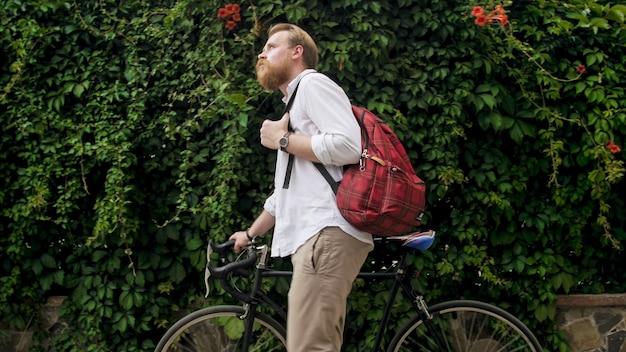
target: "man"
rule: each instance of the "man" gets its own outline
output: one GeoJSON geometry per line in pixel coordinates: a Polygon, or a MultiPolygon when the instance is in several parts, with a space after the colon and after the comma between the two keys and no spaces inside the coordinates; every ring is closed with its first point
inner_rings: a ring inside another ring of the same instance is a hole
{"type": "Polygon", "coordinates": [[[354,280],[373,245],[372,236],[353,227],[342,217],[337,207],[334,192],[312,162],[322,162],[336,181],[342,178],[342,165],[358,163],[361,152],[360,128],[351,111],[351,103],[343,90],[327,76],[317,73],[314,69],[318,62],[318,51],[315,43],[308,33],[293,24],[278,24],[270,27],[268,40],[258,58],[256,69],[258,81],[267,90],[281,90],[285,104],[298,87],[291,109],[278,121],[264,120],[260,131],[261,145],[277,151],[274,192],[265,202],[264,209],[248,230],[234,233],[229,239],[235,240],[235,250],[240,251],[256,236],[264,234],[273,227],[272,256],[291,256],[294,274],[288,296],[287,346],[288,352],[341,351],[347,298],[354,280]],[[290,153],[294,156],[292,171],[288,187],[283,187],[290,153]],[[294,132],[289,132],[290,125],[294,132]]]}

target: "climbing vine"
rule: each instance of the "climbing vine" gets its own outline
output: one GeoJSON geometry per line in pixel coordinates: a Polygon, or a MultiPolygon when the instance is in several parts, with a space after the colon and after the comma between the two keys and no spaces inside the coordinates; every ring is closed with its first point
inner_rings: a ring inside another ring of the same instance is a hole
{"type": "MultiPolygon", "coordinates": [[[[4,127],[0,143],[1,216],[0,330],[36,330],[35,350],[82,351],[150,351],[172,321],[188,310],[231,300],[216,286],[205,301],[202,278],[207,240],[224,241],[231,232],[247,227],[271,190],[275,154],[259,145],[258,132],[262,120],[276,117],[282,103],[277,93],[263,91],[255,79],[254,65],[270,24],[286,20],[301,25],[319,42],[320,69],[342,85],[355,104],[370,108],[392,126],[406,146],[418,174],[428,183],[428,206],[424,224],[438,231],[440,237],[432,250],[413,259],[421,275],[414,282],[430,302],[462,297],[494,302],[523,319],[551,350],[564,350],[566,344],[555,325],[556,295],[574,292],[623,292],[625,278],[620,266],[624,239],[624,136],[626,132],[624,77],[624,6],[600,1],[569,1],[568,6],[546,1],[469,3],[465,1],[274,0],[220,1],[131,1],[11,0],[3,2],[0,35],[2,46],[0,109],[4,127]],[[61,317],[68,327],[59,334],[41,330],[37,307],[50,295],[68,295],[61,317]]],[[[386,286],[358,284],[349,304],[350,312],[359,316],[347,325],[346,350],[367,349],[383,307],[378,297],[386,293],[386,286]]],[[[270,289],[272,295],[285,295],[288,287],[283,281],[270,289]]],[[[403,323],[406,313],[400,309],[390,328],[403,323]]]]}
{"type": "MultiPolygon", "coordinates": [[[[501,64],[507,67],[509,74],[518,85],[524,99],[534,107],[535,114],[545,119],[547,124],[546,128],[539,130],[539,134],[547,143],[546,154],[550,157],[552,167],[548,183],[556,189],[553,198],[558,205],[567,206],[567,191],[563,191],[559,179],[559,169],[563,162],[561,154],[567,142],[559,132],[570,126],[581,129],[585,136],[580,151],[592,160],[596,167],[589,170],[587,176],[590,184],[588,188],[590,195],[598,204],[597,224],[603,228],[605,239],[616,249],[621,249],[620,241],[613,236],[607,216],[611,206],[606,202],[612,195],[611,186],[620,182],[625,174],[624,161],[613,156],[622,150],[614,141],[615,133],[610,123],[614,119],[624,121],[625,111],[623,106],[611,96],[604,99],[607,84],[612,85],[618,82],[613,70],[604,65],[604,56],[580,46],[580,51],[574,54],[570,68],[558,67],[553,70],[565,71],[564,78],[558,77],[549,70],[553,68],[553,59],[544,48],[536,49],[521,36],[544,35],[528,27],[518,31],[510,21],[503,6],[499,5],[489,12],[477,4],[471,12],[477,26],[484,27],[497,22],[496,28],[488,28],[495,44],[494,49],[499,54],[494,56],[494,64],[501,64]],[[588,105],[574,107],[566,110],[554,104],[573,91],[573,96],[584,98],[586,104],[595,105],[590,114],[580,114],[588,109],[588,105]],[[529,61],[531,68],[512,67],[511,59],[516,59],[519,53],[529,61]],[[588,72],[587,63],[595,72],[588,72]]],[[[544,7],[544,13],[551,14],[549,31],[555,36],[571,36],[578,32],[591,30],[596,35],[600,29],[611,29],[611,24],[619,26],[624,24],[625,5],[593,5],[582,4],[569,6],[564,14],[569,18],[578,19],[578,22],[560,18],[544,7]]]]}

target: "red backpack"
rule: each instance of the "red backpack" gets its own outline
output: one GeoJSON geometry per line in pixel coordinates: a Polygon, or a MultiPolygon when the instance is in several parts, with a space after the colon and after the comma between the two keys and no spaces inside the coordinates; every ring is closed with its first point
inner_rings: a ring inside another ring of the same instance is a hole
{"type": "Polygon", "coordinates": [[[394,236],[408,232],[414,227],[420,225],[425,205],[425,183],[416,175],[405,150],[399,139],[381,119],[365,108],[352,106],[352,110],[361,128],[363,150],[359,164],[350,165],[345,168],[343,178],[340,182],[335,182],[323,165],[316,163],[315,165],[329,183],[335,192],[339,209],[344,218],[354,226],[364,231],[381,236],[394,236]]]}
{"type": "MultiPolygon", "coordinates": [[[[361,127],[362,153],[359,164],[345,165],[343,179],[337,183],[322,164],[314,163],[336,194],[337,204],[342,216],[351,224],[361,230],[380,236],[395,236],[408,232],[414,227],[420,225],[425,205],[426,185],[416,174],[402,144],[390,128],[381,119],[365,108],[352,106],[353,113],[361,127]]],[[[290,154],[283,188],[288,188],[294,156],[290,154]]],[[[297,91],[297,86],[283,114],[289,110],[297,91]]]]}
{"type": "MultiPolygon", "coordinates": [[[[352,105],[352,111],[361,128],[362,152],[359,164],[345,165],[343,178],[340,182],[336,182],[321,163],[313,163],[328,182],[336,195],[338,207],[342,215],[350,224],[363,231],[381,236],[395,236],[408,232],[414,227],[420,225],[425,205],[426,185],[416,174],[403,145],[391,129],[377,116],[368,110],[352,105]]],[[[294,155],[290,153],[283,188],[288,188],[293,166],[294,155]]],[[[281,116],[290,110],[298,89],[297,85],[281,116]]]]}

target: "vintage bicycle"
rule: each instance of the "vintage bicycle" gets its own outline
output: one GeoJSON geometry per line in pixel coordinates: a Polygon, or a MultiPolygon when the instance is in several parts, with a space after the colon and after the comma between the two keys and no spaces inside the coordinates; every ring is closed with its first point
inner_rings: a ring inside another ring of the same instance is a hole
{"type": "MultiPolygon", "coordinates": [[[[361,272],[357,278],[380,280],[394,280],[380,322],[372,351],[381,351],[394,303],[399,293],[411,302],[415,314],[399,329],[386,347],[387,352],[413,351],[464,352],[540,352],[542,348],[533,333],[517,318],[499,307],[484,302],[468,300],[454,300],[428,306],[422,294],[415,294],[410,282],[413,270],[406,260],[417,252],[427,250],[435,241],[435,232],[429,230],[405,236],[376,238],[377,246],[385,245],[380,243],[397,242],[399,250],[391,253],[398,258],[392,261],[390,267],[374,272],[361,272]]],[[[240,301],[242,305],[223,305],[204,308],[186,315],[169,328],[156,347],[155,352],[185,352],[286,351],[285,309],[268,296],[263,287],[263,282],[272,278],[290,278],[293,272],[284,270],[274,270],[268,267],[268,246],[254,240],[242,254],[232,261],[228,259],[232,254],[233,240],[216,246],[211,240],[207,248],[207,264],[205,279],[208,296],[209,290],[208,278],[213,277],[219,279],[224,290],[240,301]],[[250,278],[246,291],[239,288],[237,283],[243,278],[250,278]],[[210,264],[213,253],[217,253],[220,266],[215,267],[210,264]]]]}

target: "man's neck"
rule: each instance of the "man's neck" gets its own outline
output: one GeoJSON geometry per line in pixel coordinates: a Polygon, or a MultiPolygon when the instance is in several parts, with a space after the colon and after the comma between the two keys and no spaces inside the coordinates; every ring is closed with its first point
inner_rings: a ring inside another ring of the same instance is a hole
{"type": "Polygon", "coordinates": [[[292,82],[301,74],[307,69],[303,67],[302,67],[298,69],[300,70],[295,70],[287,81],[282,85],[279,88],[282,93],[286,98],[287,95],[287,89],[288,85],[292,82]]]}

